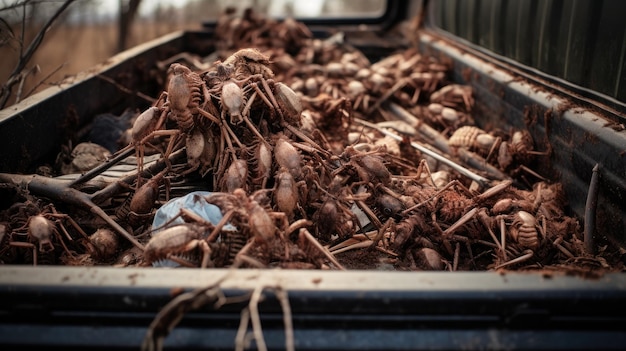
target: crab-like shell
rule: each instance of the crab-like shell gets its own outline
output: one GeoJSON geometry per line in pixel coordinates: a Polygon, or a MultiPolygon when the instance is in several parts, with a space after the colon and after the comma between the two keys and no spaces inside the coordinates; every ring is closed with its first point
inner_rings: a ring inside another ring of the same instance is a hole
{"type": "Polygon", "coordinates": [[[536,228],[536,220],[533,215],[525,211],[518,211],[514,217],[515,219],[511,227],[511,235],[516,242],[525,248],[533,249],[533,250],[539,247],[539,235],[536,228]]]}
{"type": "Polygon", "coordinates": [[[99,257],[105,260],[111,258],[115,255],[119,248],[119,239],[116,233],[109,229],[105,228],[101,228],[89,237],[90,243],[94,246],[99,257]]]}
{"type": "Polygon", "coordinates": [[[135,213],[140,215],[144,214],[148,214],[152,210],[157,199],[159,194],[159,188],[158,179],[153,178],[146,183],[141,186],[135,193],[132,198],[130,204],[130,210],[135,213]]]}
{"type": "Polygon", "coordinates": [[[185,110],[189,104],[191,99],[191,89],[187,79],[187,75],[191,74],[191,70],[188,68],[180,64],[174,63],[171,67],[173,75],[168,84],[168,99],[170,103],[170,108],[174,110],[181,111],[185,110]]]}
{"type": "Polygon", "coordinates": [[[248,204],[248,216],[249,214],[248,222],[250,230],[254,237],[261,242],[266,243],[271,242],[275,237],[277,228],[273,220],[265,209],[259,205],[256,201],[250,201],[248,204]]]}
{"type": "Polygon", "coordinates": [[[241,76],[243,77],[251,75],[259,74],[266,79],[270,79],[274,77],[274,72],[267,66],[270,64],[269,57],[260,52],[258,49],[250,48],[246,48],[238,51],[233,54],[226,59],[223,64],[233,67],[237,76],[241,76]]]}
{"type": "Polygon", "coordinates": [[[276,90],[275,95],[277,102],[289,123],[296,126],[300,124],[300,115],[303,109],[302,104],[300,99],[294,91],[286,85],[282,83],[275,83],[276,90]]]}
{"type": "Polygon", "coordinates": [[[224,175],[222,189],[228,193],[232,193],[235,189],[242,188],[244,189],[247,188],[246,183],[247,183],[248,169],[247,162],[244,160],[238,159],[233,161],[226,171],[224,175]]]}
{"type": "Polygon", "coordinates": [[[274,194],[274,201],[279,210],[290,216],[292,215],[296,208],[299,200],[296,183],[293,177],[289,171],[283,168],[277,173],[277,185],[274,194]]]}
{"type": "Polygon", "coordinates": [[[496,137],[489,134],[477,127],[473,126],[463,126],[456,130],[449,139],[449,145],[455,147],[463,147],[472,150],[476,150],[485,153],[489,151],[492,146],[496,141],[496,137]]]}
{"type": "Polygon", "coordinates": [[[358,169],[360,178],[367,181],[373,180],[372,177],[384,184],[388,184],[391,180],[391,174],[385,165],[381,157],[374,155],[365,155],[357,157],[357,162],[360,167],[365,171],[365,173],[361,172],[358,169]]]}
{"type": "Polygon", "coordinates": [[[192,166],[196,166],[199,165],[201,157],[204,151],[205,147],[205,139],[200,129],[196,129],[186,137],[186,151],[188,163],[192,166]]]}
{"type": "Polygon", "coordinates": [[[384,215],[389,216],[394,216],[405,209],[403,202],[395,197],[388,194],[382,194],[376,198],[377,204],[380,208],[384,215]]]}
{"type": "Polygon", "coordinates": [[[36,239],[39,243],[40,251],[45,252],[44,246],[53,247],[51,243],[52,236],[55,229],[54,223],[46,218],[42,215],[36,215],[31,217],[28,225],[28,229],[30,236],[36,239]]]}
{"type": "Polygon", "coordinates": [[[266,142],[260,142],[253,148],[253,165],[254,179],[264,184],[271,175],[272,165],[272,153],[266,142]]]}
{"type": "Polygon", "coordinates": [[[204,87],[204,82],[197,73],[193,72],[182,64],[174,63],[170,66],[173,73],[174,73],[169,82],[167,91],[170,110],[174,119],[182,131],[189,131],[194,125],[193,114],[197,112],[198,107],[202,99],[202,95],[201,91],[204,87]]]}
{"type": "Polygon", "coordinates": [[[189,223],[185,223],[164,229],[153,236],[145,246],[144,259],[147,263],[151,263],[160,259],[166,258],[169,254],[177,254],[185,252],[191,249],[189,245],[192,241],[200,239],[204,232],[204,231],[200,225],[189,223]]]}
{"type": "Polygon", "coordinates": [[[159,107],[150,107],[140,114],[135,120],[133,124],[131,135],[133,141],[138,142],[154,130],[158,121],[158,116],[157,112],[159,111],[159,107]]]}
{"type": "Polygon", "coordinates": [[[319,235],[321,239],[325,241],[330,240],[331,236],[334,232],[338,222],[339,218],[339,211],[338,206],[335,200],[327,199],[322,205],[316,213],[314,218],[315,218],[316,227],[319,235]]]}
{"type": "Polygon", "coordinates": [[[534,150],[533,143],[533,139],[530,133],[526,130],[519,130],[514,132],[510,142],[510,152],[514,155],[512,156],[521,162],[521,163],[526,164],[531,161],[532,155],[528,152],[534,150]]]}
{"type": "Polygon", "coordinates": [[[275,159],[279,166],[287,169],[292,175],[295,179],[299,179],[302,173],[302,157],[296,148],[283,136],[280,136],[276,141],[274,149],[274,155],[275,159]]]}
{"type": "Polygon", "coordinates": [[[227,109],[230,116],[231,124],[235,125],[241,123],[243,119],[241,114],[244,103],[243,91],[239,85],[232,81],[228,81],[222,85],[221,99],[222,105],[227,109]]]}
{"type": "Polygon", "coordinates": [[[426,270],[443,270],[445,267],[445,263],[442,256],[438,252],[434,250],[429,248],[424,247],[419,249],[414,252],[414,258],[419,268],[426,270]]]}

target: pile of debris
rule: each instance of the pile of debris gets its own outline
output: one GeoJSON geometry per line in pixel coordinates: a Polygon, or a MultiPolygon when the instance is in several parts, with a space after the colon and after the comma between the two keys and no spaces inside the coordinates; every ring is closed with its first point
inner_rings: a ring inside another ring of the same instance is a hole
{"type": "Polygon", "coordinates": [[[6,264],[114,265],[118,266],[265,267],[324,269],[470,270],[511,269],[622,270],[617,252],[608,246],[597,246],[595,255],[585,251],[579,220],[567,214],[561,187],[531,170],[535,160],[549,161],[549,152],[537,151],[528,130],[481,130],[473,120],[474,99],[471,87],[451,83],[448,75],[451,68],[411,47],[373,63],[339,33],[326,39],[316,39],[305,25],[293,20],[275,21],[248,10],[241,16],[226,12],[216,27],[216,52],[205,59],[186,52],[159,63],[167,72],[167,83],[155,103],[140,114],[131,114],[121,147],[111,155],[105,147],[88,142],[59,157],[55,176],[0,174],[0,181],[16,202],[0,213],[0,259],[6,264]]]}

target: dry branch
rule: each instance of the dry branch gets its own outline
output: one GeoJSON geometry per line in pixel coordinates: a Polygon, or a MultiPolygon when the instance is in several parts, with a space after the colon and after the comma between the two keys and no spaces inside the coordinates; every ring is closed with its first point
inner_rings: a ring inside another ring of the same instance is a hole
{"type": "MultiPolygon", "coordinates": [[[[20,57],[16,66],[11,73],[7,82],[3,84],[0,93],[0,109],[4,108],[12,92],[14,85],[20,82],[20,75],[43,41],[45,34],[48,32],[52,25],[59,17],[75,0],[66,0],[47,21],[40,30],[36,36],[31,42],[25,52],[20,52],[20,57]]],[[[21,4],[26,6],[27,2],[26,1],[21,4]]],[[[24,28],[22,28],[22,33],[24,32],[24,28]]],[[[23,41],[21,45],[23,47],[23,41]]]]}

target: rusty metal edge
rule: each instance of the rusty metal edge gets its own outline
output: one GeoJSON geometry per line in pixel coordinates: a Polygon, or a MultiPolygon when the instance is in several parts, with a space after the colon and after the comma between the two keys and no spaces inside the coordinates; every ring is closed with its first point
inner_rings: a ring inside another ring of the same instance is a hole
{"type": "Polygon", "coordinates": [[[103,267],[66,267],[44,266],[35,267],[10,265],[0,267],[0,287],[54,287],[60,289],[74,287],[89,287],[110,288],[117,287],[140,288],[199,288],[211,285],[223,279],[220,286],[225,289],[253,289],[261,284],[270,287],[281,287],[287,290],[336,291],[400,292],[405,291],[452,291],[467,292],[502,291],[531,293],[532,292],[587,290],[608,290],[626,292],[626,275],[618,273],[610,273],[594,278],[570,275],[556,272],[539,274],[534,272],[414,272],[356,270],[354,271],[342,271],[259,269],[210,269],[204,270],[189,268],[125,268],[103,267]]]}

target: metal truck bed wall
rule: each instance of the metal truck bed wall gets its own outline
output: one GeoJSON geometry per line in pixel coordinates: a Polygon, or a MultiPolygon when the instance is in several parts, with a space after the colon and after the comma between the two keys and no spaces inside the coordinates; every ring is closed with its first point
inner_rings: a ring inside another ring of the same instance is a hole
{"type": "Polygon", "coordinates": [[[593,169],[597,163],[600,168],[600,190],[598,199],[596,235],[607,236],[624,245],[626,237],[626,131],[607,113],[598,110],[594,111],[568,96],[558,94],[537,83],[527,80],[520,74],[496,65],[489,57],[466,46],[459,46],[448,37],[436,32],[422,34],[420,44],[423,50],[433,55],[452,59],[454,68],[454,81],[473,86],[477,104],[475,118],[478,124],[483,127],[518,128],[528,128],[534,138],[536,151],[550,151],[552,155],[537,163],[537,171],[552,181],[558,181],[563,184],[569,207],[580,219],[584,217],[587,194],[593,169]]]}
{"type": "Polygon", "coordinates": [[[552,152],[550,158],[538,163],[538,171],[549,179],[563,183],[569,205],[575,214],[582,218],[585,212],[585,202],[593,168],[598,163],[600,170],[600,192],[598,200],[596,236],[608,236],[623,245],[626,241],[626,111],[623,86],[625,70],[622,70],[625,32],[618,15],[623,4],[613,0],[565,2],[547,0],[543,2],[527,1],[468,1],[445,0],[429,2],[425,14],[425,29],[419,44],[426,52],[451,59],[454,64],[454,80],[474,87],[477,105],[475,118],[478,124],[484,126],[527,128],[533,136],[537,150],[552,152]]]}
{"type": "MultiPolygon", "coordinates": [[[[71,267],[60,269],[53,267],[12,267],[0,268],[0,282],[13,281],[13,285],[0,285],[0,345],[9,350],[16,346],[45,346],[46,350],[92,349],[138,350],[151,322],[162,307],[172,299],[171,293],[178,288],[194,289],[211,285],[224,276],[229,276],[221,285],[227,297],[241,296],[260,286],[267,287],[262,294],[266,297],[258,306],[268,350],[284,349],[285,337],[281,309],[272,289],[279,287],[287,291],[292,315],[296,350],[437,350],[490,349],[577,350],[622,349],[626,342],[626,333],[623,327],[626,317],[625,295],[626,281],[622,274],[610,274],[596,280],[574,277],[516,273],[512,274],[440,272],[412,273],[408,272],[356,271],[236,270],[163,269],[71,267]]],[[[213,309],[210,305],[189,313],[164,341],[164,350],[193,350],[198,349],[233,350],[242,307],[246,307],[247,301],[213,309]]]]}
{"type": "MultiPolygon", "coordinates": [[[[283,349],[284,341],[281,310],[270,288],[281,287],[288,292],[293,316],[296,349],[317,350],[346,349],[464,349],[468,348],[583,349],[620,349],[626,345],[626,275],[617,273],[598,278],[524,273],[501,274],[492,272],[436,273],[359,271],[343,272],[275,270],[220,270],[90,267],[40,267],[0,266],[0,344],[8,347],[30,345],[56,349],[138,349],[145,332],[157,312],[171,299],[173,288],[192,289],[211,284],[224,275],[230,274],[222,285],[227,296],[235,296],[261,285],[268,286],[260,310],[265,338],[270,349],[283,349]]],[[[604,116],[571,105],[571,100],[521,79],[510,70],[481,59],[481,53],[456,46],[455,41],[432,29],[421,34],[419,45],[426,52],[449,58],[453,63],[455,80],[475,87],[478,123],[482,125],[529,127],[541,151],[548,142],[553,151],[549,165],[538,170],[565,185],[571,209],[582,218],[592,166],[601,164],[601,189],[598,207],[598,233],[623,243],[626,217],[624,213],[626,133],[610,128],[604,116]]],[[[117,55],[105,63],[57,87],[50,88],[0,112],[1,172],[32,172],[39,163],[53,160],[68,131],[79,131],[96,115],[108,112],[119,113],[127,107],[142,109],[149,104],[136,95],[137,91],[154,97],[161,88],[154,76],[146,76],[144,68],[184,50],[206,55],[213,49],[209,32],[177,32],[117,55]],[[121,90],[109,80],[113,80],[133,93],[121,90]]],[[[215,310],[207,307],[189,314],[165,341],[166,349],[232,349],[243,304],[234,304],[215,310]]],[[[396,48],[397,40],[368,41],[367,51],[384,55],[396,48]]]]}

